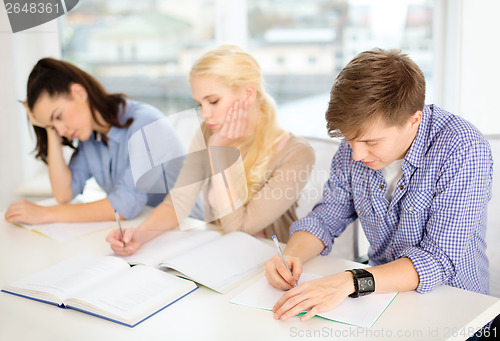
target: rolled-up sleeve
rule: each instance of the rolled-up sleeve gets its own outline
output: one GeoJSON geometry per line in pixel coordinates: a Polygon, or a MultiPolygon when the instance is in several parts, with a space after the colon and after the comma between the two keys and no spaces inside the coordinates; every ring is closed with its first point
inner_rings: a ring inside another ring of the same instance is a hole
{"type": "Polygon", "coordinates": [[[163,174],[169,183],[174,183],[179,170],[180,166],[165,169],[160,166],[162,160],[155,159],[155,164],[150,164],[151,172],[141,175],[148,178],[148,183],[162,185],[162,191],[158,191],[158,188],[150,188],[146,189],[137,185],[138,179],[134,179],[131,162],[129,147],[130,138],[137,133],[146,134],[145,132],[150,125],[157,126],[162,129],[156,133],[164,135],[166,139],[154,139],[155,135],[150,132],[147,138],[149,149],[154,149],[164,153],[173,152],[183,155],[182,147],[175,132],[168,122],[158,110],[148,105],[142,104],[138,105],[137,104],[127,107],[130,111],[129,115],[133,115],[134,120],[132,124],[129,128],[114,132],[114,147],[120,151],[114,157],[115,162],[114,166],[112,186],[108,193],[108,198],[113,207],[126,219],[131,219],[138,215],[143,208],[147,205],[157,205],[163,199],[166,194],[165,186],[163,174]],[[166,141],[169,143],[164,144],[160,143],[166,141]]]}
{"type": "Polygon", "coordinates": [[[108,199],[113,207],[115,209],[126,219],[131,219],[138,215],[147,203],[147,194],[136,189],[131,172],[130,166],[122,174],[120,179],[116,183],[111,192],[108,193],[108,199]]]}
{"type": "Polygon", "coordinates": [[[89,165],[85,157],[84,146],[80,144],[79,148],[80,150],[74,152],[70,160],[69,166],[68,166],[71,172],[71,184],[72,196],[73,198],[77,195],[82,193],[84,189],[87,180],[92,177],[89,165]]]}
{"type": "Polygon", "coordinates": [[[290,229],[290,236],[294,233],[300,231],[306,231],[312,234],[322,241],[325,247],[321,254],[326,255],[331,252],[334,241],[346,228],[350,223],[354,221],[357,217],[352,198],[352,193],[350,189],[349,174],[350,155],[347,143],[343,142],[333,158],[329,178],[324,187],[322,199],[315,205],[310,213],[305,217],[294,222],[290,229]]]}
{"type": "Polygon", "coordinates": [[[486,218],[487,204],[491,196],[492,168],[493,163],[490,150],[486,141],[471,141],[468,146],[463,146],[455,151],[444,164],[438,181],[436,194],[432,201],[429,216],[420,245],[404,248],[399,257],[407,257],[411,260],[419,276],[419,284],[416,290],[421,293],[429,292],[438,285],[460,282],[462,287],[473,289],[487,288],[487,283],[479,283],[487,274],[487,270],[481,268],[482,260],[477,260],[473,252],[478,249],[485,249],[484,236],[486,228],[486,218]],[[456,278],[458,271],[461,278],[456,278]],[[485,276],[480,272],[486,271],[485,276]]]}

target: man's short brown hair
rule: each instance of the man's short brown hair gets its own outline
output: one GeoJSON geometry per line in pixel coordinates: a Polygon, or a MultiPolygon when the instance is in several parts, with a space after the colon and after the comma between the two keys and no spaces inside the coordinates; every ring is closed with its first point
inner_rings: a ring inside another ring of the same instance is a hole
{"type": "Polygon", "coordinates": [[[328,134],[333,137],[343,136],[353,139],[360,137],[367,126],[376,118],[381,117],[388,126],[400,126],[407,122],[411,115],[418,111],[423,109],[425,101],[425,78],[419,67],[402,51],[395,49],[388,50],[374,49],[359,54],[344,67],[337,77],[331,90],[329,106],[325,115],[327,122],[328,134]]]}

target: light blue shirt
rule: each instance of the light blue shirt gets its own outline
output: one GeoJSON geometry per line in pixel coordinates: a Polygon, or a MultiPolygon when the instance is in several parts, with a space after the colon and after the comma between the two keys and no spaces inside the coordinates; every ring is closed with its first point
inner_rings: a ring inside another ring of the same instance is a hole
{"type": "Polygon", "coordinates": [[[402,257],[409,257],[419,276],[418,292],[428,292],[438,285],[448,285],[487,294],[489,289],[488,261],[485,253],[486,245],[485,241],[487,204],[491,197],[492,173],[493,162],[490,147],[483,135],[468,122],[433,105],[424,107],[421,123],[416,137],[402,162],[401,168],[403,175],[398,182],[393,198],[390,202],[385,198],[387,184],[380,170],[372,170],[361,162],[353,160],[350,145],[344,141],[333,158],[330,177],[324,187],[323,198],[315,206],[309,215],[295,222],[290,229],[291,234],[301,230],[308,231],[323,241],[325,248],[321,254],[327,254],[331,251],[335,238],[340,235],[351,222],[359,218],[370,245],[368,254],[371,265],[384,264],[402,257]]]}
{"type": "MultiPolygon", "coordinates": [[[[144,193],[136,188],[132,174],[130,163],[128,145],[129,138],[137,131],[148,124],[166,117],[159,110],[148,104],[127,100],[126,110],[120,109],[119,118],[122,125],[130,118],[134,119],[133,123],[127,128],[112,127],[106,135],[108,139],[107,145],[102,141],[98,141],[94,133],[88,141],[80,141],[77,153],[73,154],[69,165],[72,175],[71,185],[73,197],[82,192],[86,181],[93,176],[97,182],[108,195],[107,197],[114,209],[127,219],[133,218],[143,209],[145,205],[156,206],[162,201],[167,193],[144,193]]],[[[173,128],[166,124],[164,133],[174,136],[170,145],[163,147],[173,149],[179,154],[185,154],[184,149],[173,128]]],[[[169,183],[174,184],[180,170],[181,164],[177,164],[166,169],[166,178],[169,183]]]]}

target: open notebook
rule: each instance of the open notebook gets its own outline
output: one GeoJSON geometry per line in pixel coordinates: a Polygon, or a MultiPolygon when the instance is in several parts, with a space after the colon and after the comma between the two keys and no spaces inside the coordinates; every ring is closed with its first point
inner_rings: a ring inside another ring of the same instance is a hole
{"type": "MultiPolygon", "coordinates": [[[[371,327],[395,298],[398,293],[384,293],[382,294],[376,293],[371,295],[354,298],[347,297],[340,305],[329,311],[317,314],[317,315],[327,319],[347,324],[365,327],[371,327]]],[[[249,287],[232,299],[231,303],[268,310],[272,310],[274,305],[285,292],[271,286],[268,282],[266,278],[263,278],[249,287]]],[[[325,277],[314,274],[303,273],[298,284],[323,277],[325,277]]]]}
{"type": "Polygon", "coordinates": [[[51,223],[34,225],[23,223],[16,223],[16,225],[23,227],[31,231],[37,232],[51,239],[61,242],[65,241],[84,235],[112,227],[117,225],[116,221],[104,221],[104,222],[64,223],[51,223]]]}
{"type": "MultiPolygon", "coordinates": [[[[66,241],[81,236],[108,228],[117,226],[116,221],[85,222],[64,222],[40,224],[30,224],[18,222],[14,224],[23,227],[27,229],[41,234],[51,239],[61,242],[66,241]]],[[[70,203],[73,204],[77,204],[89,202],[105,198],[105,193],[94,191],[88,191],[85,196],[81,195],[76,196],[70,203]]],[[[58,204],[54,198],[49,198],[37,202],[36,204],[43,206],[53,206],[58,204]]]]}
{"type": "Polygon", "coordinates": [[[264,263],[276,254],[275,248],[243,232],[233,232],[223,235],[217,231],[209,230],[207,231],[169,231],[143,245],[134,255],[122,258],[130,264],[145,264],[168,271],[173,269],[179,274],[222,294],[226,293],[250,277],[263,270],[264,263]]]}
{"type": "Polygon", "coordinates": [[[56,305],[62,308],[70,308],[96,316],[131,327],[135,326],[198,288],[193,282],[171,275],[157,269],[147,266],[138,266],[132,267],[120,258],[111,256],[101,257],[77,256],[6,286],[2,291],[8,293],[42,302],[56,305]]]}

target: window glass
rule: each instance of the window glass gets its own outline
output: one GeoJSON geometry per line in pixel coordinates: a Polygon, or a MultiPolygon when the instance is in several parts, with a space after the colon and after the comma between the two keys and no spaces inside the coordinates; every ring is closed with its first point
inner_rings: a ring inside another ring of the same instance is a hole
{"type": "Polygon", "coordinates": [[[330,90],[335,78],[341,69],[358,53],[377,47],[386,49],[391,48],[399,48],[408,54],[419,66],[425,75],[427,86],[427,94],[426,103],[432,103],[433,67],[433,10],[434,2],[430,0],[387,0],[381,1],[361,0],[247,0],[249,48],[261,64],[270,92],[279,103],[278,118],[283,127],[298,135],[327,137],[324,115],[327,108],[330,90]]]}
{"type": "Polygon", "coordinates": [[[428,101],[432,90],[432,34],[433,0],[386,0],[382,1],[360,0],[247,0],[249,40],[251,51],[258,57],[272,92],[279,103],[320,93],[328,92],[337,73],[358,53],[375,47],[386,48],[401,48],[422,68],[428,83],[428,101]]]}
{"type": "Polygon", "coordinates": [[[187,80],[187,72],[196,55],[186,52],[194,48],[201,50],[214,43],[215,0],[185,0],[181,1],[163,0],[86,0],[79,2],[76,8],[60,18],[63,58],[74,63],[96,77],[109,92],[123,92],[133,99],[147,102],[157,107],[167,114],[194,107],[187,80]]]}
{"type": "MultiPolygon", "coordinates": [[[[343,66],[358,53],[375,47],[403,49],[423,70],[427,83],[427,104],[432,102],[433,68],[433,0],[427,0],[251,0],[238,0],[246,5],[246,18],[234,22],[248,25],[240,32],[247,32],[247,48],[257,59],[261,65],[269,90],[281,108],[302,99],[318,98],[323,102],[313,110],[323,132],[325,100],[336,76],[343,66]]],[[[167,114],[194,107],[187,80],[187,74],[193,62],[206,49],[216,45],[215,28],[228,14],[221,10],[227,0],[185,0],[181,2],[172,0],[81,0],[76,8],[60,19],[63,57],[95,75],[109,91],[125,93],[133,98],[151,103],[167,114]]]]}

